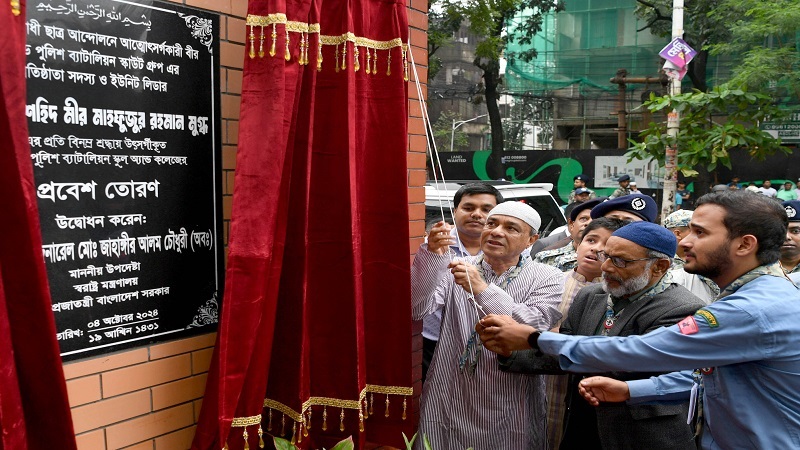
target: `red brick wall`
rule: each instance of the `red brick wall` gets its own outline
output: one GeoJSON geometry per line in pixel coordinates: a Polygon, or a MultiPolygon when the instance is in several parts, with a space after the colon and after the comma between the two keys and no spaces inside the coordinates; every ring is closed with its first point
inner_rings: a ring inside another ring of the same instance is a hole
{"type": "MultiPolygon", "coordinates": [[[[65,364],[64,368],[79,450],[178,450],[188,448],[193,439],[216,333],[204,335],[65,364]]],[[[224,242],[228,240],[237,146],[245,41],[245,23],[247,0],[169,0],[177,3],[221,13],[220,34],[223,196],[224,242]]],[[[408,167],[410,231],[412,251],[416,251],[422,241],[424,226],[425,136],[412,72],[409,84],[409,134],[408,167]]],[[[427,83],[427,0],[409,0],[409,19],[412,48],[421,82],[427,83]]],[[[415,391],[419,394],[421,371],[421,326],[418,322],[413,329],[415,391]]],[[[418,401],[414,401],[412,418],[418,416],[418,401]]],[[[423,95],[427,97],[427,88],[423,87],[423,95]]]]}
{"type": "MultiPolygon", "coordinates": [[[[425,224],[424,219],[424,210],[426,171],[425,172],[427,144],[423,119],[413,70],[409,69],[409,115],[408,158],[409,211],[410,221],[409,226],[411,255],[409,260],[413,262],[413,255],[423,241],[425,224]]],[[[413,57],[422,86],[423,99],[427,100],[427,76],[428,54],[427,50],[428,10],[428,0],[408,0],[409,37],[413,57]]],[[[412,410],[412,418],[419,418],[419,395],[421,391],[422,355],[422,322],[416,321],[412,329],[412,344],[413,354],[412,361],[415,397],[412,410]]]]}

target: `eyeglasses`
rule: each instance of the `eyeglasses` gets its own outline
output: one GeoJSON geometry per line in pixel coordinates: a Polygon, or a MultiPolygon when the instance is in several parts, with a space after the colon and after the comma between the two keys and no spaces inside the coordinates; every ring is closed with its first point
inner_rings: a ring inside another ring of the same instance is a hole
{"type": "Polygon", "coordinates": [[[656,259],[658,258],[649,257],[637,259],[628,260],[620,257],[608,255],[605,251],[599,251],[596,253],[598,261],[604,263],[607,259],[611,260],[612,264],[618,268],[626,268],[629,263],[647,260],[656,259]]]}

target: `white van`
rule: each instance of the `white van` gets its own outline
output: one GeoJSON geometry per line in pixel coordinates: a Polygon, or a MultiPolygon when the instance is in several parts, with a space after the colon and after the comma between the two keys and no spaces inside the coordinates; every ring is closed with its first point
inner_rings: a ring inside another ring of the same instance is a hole
{"type": "MultiPolygon", "coordinates": [[[[505,201],[522,201],[533,207],[540,214],[542,221],[542,225],[539,231],[541,237],[545,237],[555,229],[566,226],[566,220],[562,210],[550,193],[553,187],[553,183],[541,183],[519,184],[495,182],[487,182],[499,190],[505,201]]],[[[434,220],[441,220],[443,215],[448,222],[452,223],[451,211],[453,207],[453,198],[456,192],[463,184],[481,182],[472,180],[442,183],[428,182],[425,187],[426,197],[425,205],[426,209],[426,222],[434,220]]]]}

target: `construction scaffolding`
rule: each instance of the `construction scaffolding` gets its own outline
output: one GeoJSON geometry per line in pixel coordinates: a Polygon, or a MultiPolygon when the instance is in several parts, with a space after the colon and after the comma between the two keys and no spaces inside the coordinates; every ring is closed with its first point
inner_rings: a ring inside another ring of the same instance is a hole
{"type": "MultiPolygon", "coordinates": [[[[669,40],[652,35],[648,30],[637,31],[646,25],[635,16],[636,0],[569,0],[564,11],[546,14],[542,28],[529,45],[521,45],[513,38],[506,49],[505,90],[514,103],[528,99],[551,106],[537,123],[530,124],[533,129],[551,129],[552,133],[549,149],[618,148],[618,130],[623,127],[618,122],[619,104],[618,85],[608,81],[622,68],[639,77],[650,78],[653,83],[627,84],[625,103],[627,136],[641,129],[651,119],[640,108],[643,101],[649,99],[651,91],[658,95],[665,93],[658,77],[663,62],[658,53],[669,40]],[[532,48],[536,50],[538,56],[528,63],[514,56],[532,48]]],[[[521,14],[508,24],[508,34],[520,33],[520,25],[531,12],[521,14]]],[[[710,70],[715,70],[716,61],[709,61],[710,70]]],[[[535,145],[530,149],[541,149],[542,145],[535,145]]]]}

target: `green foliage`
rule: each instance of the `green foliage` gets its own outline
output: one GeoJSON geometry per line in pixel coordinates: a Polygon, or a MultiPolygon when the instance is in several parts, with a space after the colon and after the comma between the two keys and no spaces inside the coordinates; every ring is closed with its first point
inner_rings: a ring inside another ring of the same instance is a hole
{"type": "Polygon", "coordinates": [[[436,143],[436,147],[439,152],[447,152],[451,147],[451,135],[453,139],[452,147],[454,151],[459,151],[467,148],[469,144],[469,138],[462,130],[462,128],[457,128],[453,134],[453,120],[457,122],[463,119],[458,114],[451,112],[443,112],[432,126],[434,139],[436,143]]]}
{"type": "Polygon", "coordinates": [[[428,75],[429,79],[433,79],[441,68],[442,63],[440,59],[435,55],[438,49],[452,43],[452,36],[458,30],[463,19],[456,11],[451,11],[441,6],[441,0],[432,0],[429,4],[429,12],[428,16],[429,26],[427,34],[428,42],[428,75]]]}
{"type": "MultiPolygon", "coordinates": [[[[277,450],[297,450],[298,448],[288,440],[278,437],[273,437],[273,442],[277,450]]],[[[337,443],[331,450],[354,450],[354,443],[351,436],[337,443]]]]}
{"type": "Polygon", "coordinates": [[[655,158],[664,166],[666,146],[677,145],[678,167],[687,178],[698,174],[697,170],[713,171],[720,165],[731,168],[730,149],[745,148],[753,159],[760,160],[777,152],[790,153],[788,148],[781,146],[780,142],[758,128],[757,124],[767,119],[775,120],[787,114],[774,105],[772,97],[764,94],[750,92],[721,85],[707,93],[696,91],[673,96],[653,97],[642,105],[655,114],[661,114],[674,109],[680,113],[680,128],[676,137],[668,136],[666,121],[650,123],[648,128],[641,133],[642,142],[631,141],[632,145],[627,154],[629,160],[655,158]]]}
{"type": "Polygon", "coordinates": [[[800,3],[796,0],[720,0],[720,4],[710,14],[722,20],[729,29],[733,39],[717,41],[709,46],[712,54],[740,55],[740,61],[734,68],[731,85],[752,90],[762,90],[769,87],[775,97],[784,101],[797,101],[800,94],[800,3]]]}
{"type": "MultiPolygon", "coordinates": [[[[413,445],[418,435],[415,433],[410,440],[407,437],[403,432],[403,437],[405,444],[407,450],[413,450],[413,445]]],[[[423,444],[424,450],[432,450],[431,445],[426,435],[423,433],[423,444]]],[[[473,448],[471,447],[465,450],[473,450],[473,448]]]]}

